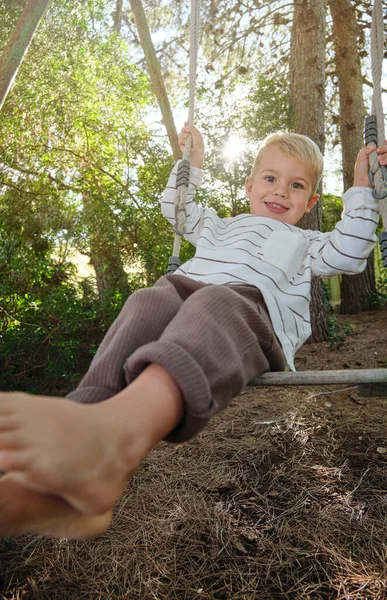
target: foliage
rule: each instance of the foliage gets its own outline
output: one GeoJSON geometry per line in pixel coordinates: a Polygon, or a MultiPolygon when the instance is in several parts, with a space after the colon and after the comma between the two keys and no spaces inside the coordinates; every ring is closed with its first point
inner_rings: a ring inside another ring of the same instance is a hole
{"type": "MultiPolygon", "coordinates": [[[[145,258],[154,249],[156,236],[160,233],[159,264],[166,264],[168,224],[152,223],[152,216],[156,212],[169,158],[162,146],[155,143],[145,125],[145,115],[152,103],[147,77],[129,62],[126,45],[111,30],[108,2],[85,3],[60,0],[52,4],[32,44],[3,110],[0,126],[1,169],[0,182],[0,310],[2,317],[0,343],[1,389],[20,389],[52,393],[56,390],[68,389],[71,381],[86,368],[90,355],[130,291],[156,277],[154,263],[147,265],[145,258]],[[86,254],[96,273],[98,287],[85,281],[80,286],[70,260],[76,250],[86,254]],[[138,174],[152,156],[155,164],[153,175],[141,178],[138,174]],[[132,264],[142,266],[142,260],[149,269],[144,276],[128,271],[132,264]],[[152,234],[143,222],[151,225],[152,234]]],[[[18,14],[11,14],[8,19],[0,20],[0,39],[6,40],[18,14]]]]}
{"type": "Polygon", "coordinates": [[[352,331],[352,327],[350,321],[345,321],[343,325],[339,324],[336,315],[330,315],[327,319],[328,324],[329,346],[330,350],[334,350],[339,351],[343,345],[347,336],[351,335],[352,331]]]}
{"type": "Polygon", "coordinates": [[[373,304],[372,308],[376,310],[382,308],[387,302],[387,268],[383,266],[379,247],[376,248],[375,256],[376,270],[375,268],[376,282],[376,286],[377,292],[372,296],[373,304]]]}
{"type": "Polygon", "coordinates": [[[340,219],[343,208],[342,197],[331,194],[323,194],[322,199],[322,231],[327,232],[333,230],[336,224],[340,219]]]}
{"type": "Polygon", "coordinates": [[[271,133],[278,130],[292,130],[292,123],[293,119],[291,111],[288,85],[284,76],[276,76],[276,77],[259,74],[250,80],[249,87],[250,91],[247,97],[248,104],[244,113],[243,123],[248,137],[257,140],[261,140],[271,133]]]}
{"type": "MultiPolygon", "coordinates": [[[[209,91],[220,90],[227,96],[232,86],[238,81],[243,81],[248,77],[255,77],[257,73],[277,75],[287,70],[287,54],[290,39],[289,26],[292,14],[292,5],[282,0],[266,0],[258,3],[253,0],[244,2],[225,0],[206,0],[201,3],[201,33],[198,77],[199,85],[203,84],[209,91]]],[[[166,81],[173,99],[178,99],[184,89],[184,84],[189,81],[187,77],[189,58],[189,3],[167,0],[160,2],[153,0],[144,0],[144,5],[149,25],[166,81]]],[[[132,48],[138,48],[139,61],[143,59],[136,30],[130,10],[125,15],[122,35],[129,40],[132,48]]]]}
{"type": "Polygon", "coordinates": [[[378,273],[377,283],[377,287],[380,295],[380,303],[383,304],[387,301],[387,268],[385,267],[381,267],[378,273]]]}
{"type": "Polygon", "coordinates": [[[25,258],[25,248],[22,244],[16,245],[15,241],[3,235],[0,240],[0,269],[4,276],[0,282],[0,312],[1,316],[0,337],[0,388],[4,390],[23,389],[27,391],[53,393],[68,389],[71,382],[78,374],[76,370],[83,364],[88,341],[101,335],[98,330],[103,328],[106,315],[98,311],[98,304],[93,293],[82,297],[78,286],[72,282],[73,268],[70,264],[60,264],[49,257],[47,249],[30,247],[30,260],[27,265],[25,258]]]}
{"type": "MultiPolygon", "coordinates": [[[[100,2],[82,4],[62,1],[52,4],[5,107],[0,129],[0,144],[2,153],[4,194],[0,201],[5,212],[9,206],[11,220],[14,204],[21,205],[18,215],[21,227],[28,228],[31,211],[40,221],[40,232],[62,242],[62,249],[75,249],[89,256],[96,273],[98,290],[101,301],[107,301],[117,288],[123,293],[129,292],[125,267],[138,258],[135,230],[138,220],[142,218],[144,209],[137,197],[138,187],[137,169],[149,160],[151,152],[158,158],[163,151],[156,146],[145,126],[145,114],[152,100],[146,76],[128,61],[126,45],[109,28],[107,8],[100,2]]],[[[155,182],[158,190],[161,182],[155,182]]]]}

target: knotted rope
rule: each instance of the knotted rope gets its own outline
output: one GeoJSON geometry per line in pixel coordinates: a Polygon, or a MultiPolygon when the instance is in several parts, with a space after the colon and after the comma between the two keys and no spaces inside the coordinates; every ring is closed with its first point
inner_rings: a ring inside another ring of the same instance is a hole
{"type": "MultiPolygon", "coordinates": [[[[383,17],[382,0],[374,0],[371,29],[371,63],[373,83],[372,110],[372,115],[367,117],[365,127],[365,141],[367,145],[372,143],[379,147],[385,143],[385,135],[384,114],[382,100],[382,74],[384,51],[384,36],[383,17]]],[[[370,167],[370,181],[374,188],[373,194],[375,198],[382,200],[380,210],[382,218],[384,229],[380,237],[383,265],[387,268],[387,171],[386,167],[379,165],[377,151],[372,151],[369,157],[370,167]]]]}
{"type": "MultiPolygon", "coordinates": [[[[181,264],[179,257],[181,243],[181,239],[185,232],[186,212],[186,204],[188,192],[190,167],[190,157],[192,142],[192,136],[189,134],[184,150],[183,156],[178,168],[176,183],[175,210],[175,233],[173,249],[173,255],[169,258],[168,269],[168,273],[174,272],[181,264]]],[[[190,25],[190,50],[189,73],[189,94],[188,125],[193,125],[195,104],[196,83],[197,60],[199,45],[200,17],[200,0],[191,0],[190,25]]]]}

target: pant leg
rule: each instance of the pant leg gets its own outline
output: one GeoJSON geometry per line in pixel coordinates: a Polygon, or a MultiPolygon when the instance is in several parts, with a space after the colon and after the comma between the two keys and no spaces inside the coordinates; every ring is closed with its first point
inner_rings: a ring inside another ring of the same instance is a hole
{"type": "Polygon", "coordinates": [[[165,328],[159,339],[141,347],[129,357],[125,365],[128,384],[150,363],[160,364],[171,374],[182,390],[185,403],[185,416],[182,423],[165,439],[175,442],[185,441],[200,431],[213,415],[226,407],[232,398],[239,394],[254,377],[267,370],[282,370],[286,367],[282,350],[273,330],[261,293],[251,286],[228,286],[208,285],[194,292],[182,305],[176,315],[165,328]],[[241,293],[244,287],[245,295],[241,293]]]}
{"type": "Polygon", "coordinates": [[[93,359],[88,371],[76,389],[66,396],[73,400],[86,403],[93,403],[108,399],[127,386],[124,369],[125,362],[130,355],[143,345],[158,339],[168,324],[176,314],[189,294],[205,285],[182,276],[171,275],[161,278],[153,287],[139,290],[130,295],[119,315],[106,334],[93,359]]]}

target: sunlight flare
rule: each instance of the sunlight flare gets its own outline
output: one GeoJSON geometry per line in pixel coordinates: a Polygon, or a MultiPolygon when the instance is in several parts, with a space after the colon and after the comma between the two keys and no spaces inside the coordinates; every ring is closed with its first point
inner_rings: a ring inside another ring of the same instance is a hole
{"type": "Polygon", "coordinates": [[[223,148],[223,153],[224,157],[228,160],[233,160],[237,159],[246,148],[246,142],[236,134],[232,134],[228,139],[225,144],[223,148]]]}

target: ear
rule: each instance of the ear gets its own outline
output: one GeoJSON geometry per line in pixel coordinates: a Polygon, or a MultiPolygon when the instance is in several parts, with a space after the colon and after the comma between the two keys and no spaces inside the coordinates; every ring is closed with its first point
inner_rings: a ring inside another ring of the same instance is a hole
{"type": "Polygon", "coordinates": [[[253,179],[249,176],[247,176],[245,182],[245,192],[247,197],[250,198],[251,193],[253,185],[253,179]]]}
{"type": "Polygon", "coordinates": [[[315,193],[314,195],[310,197],[307,204],[306,213],[309,213],[320,197],[318,193],[315,193]]]}

